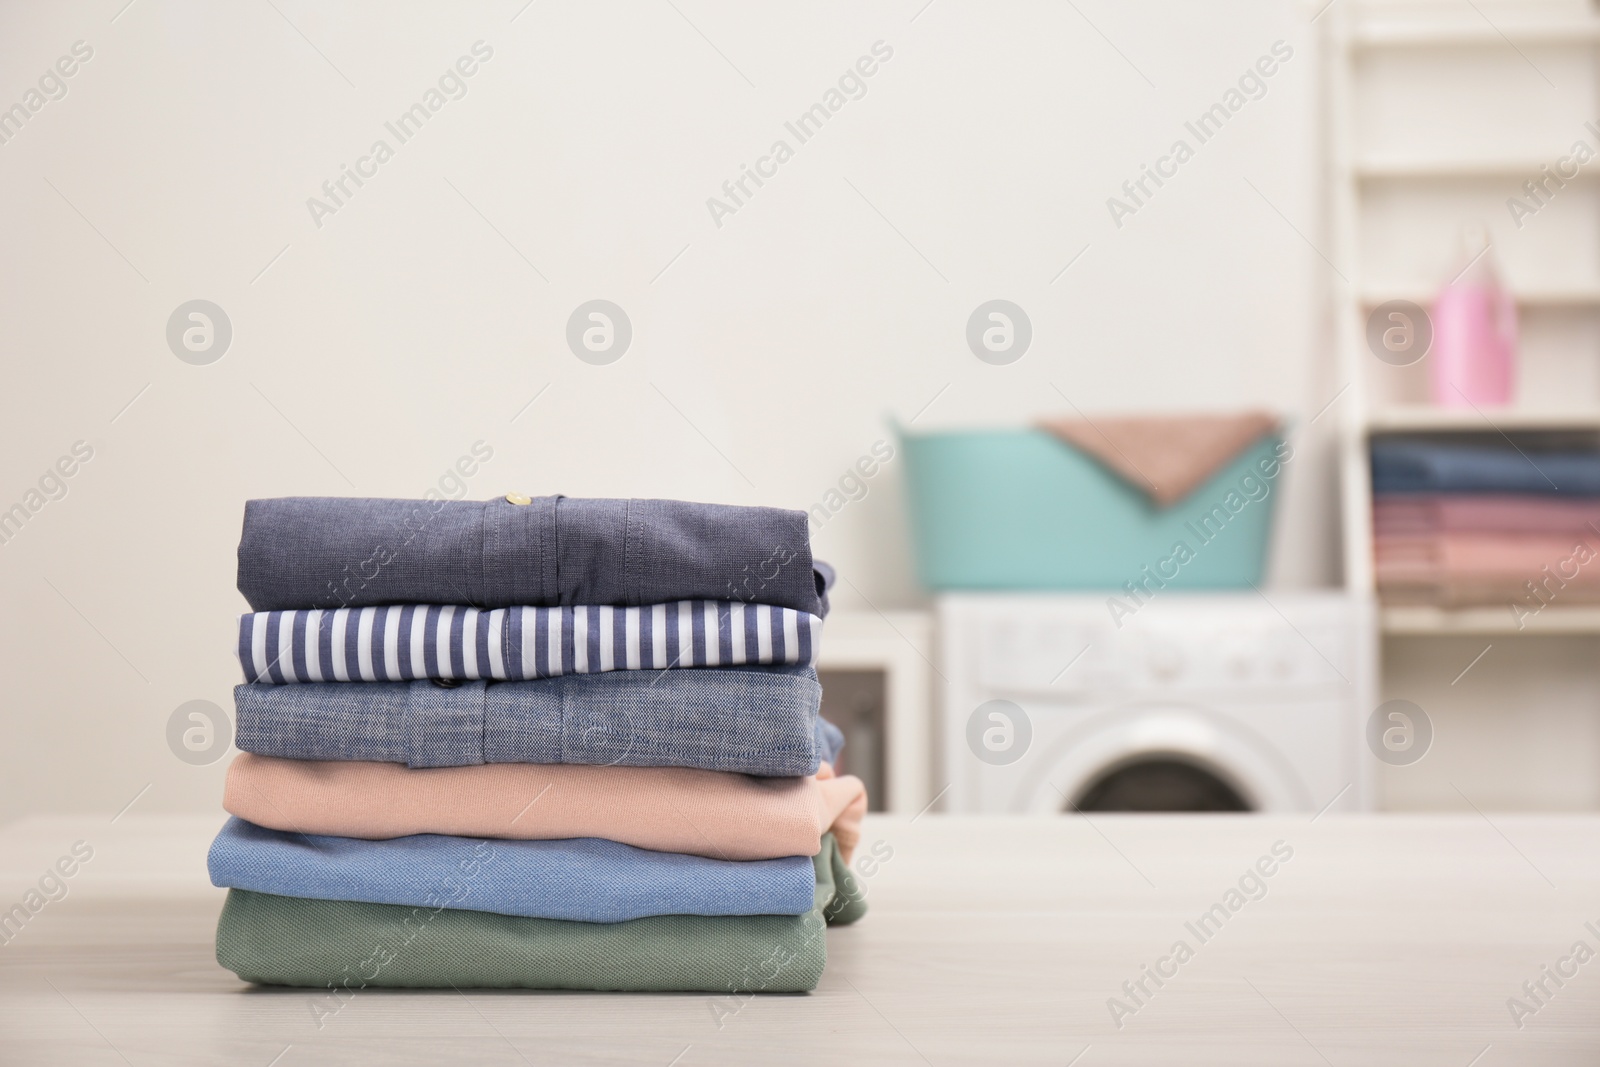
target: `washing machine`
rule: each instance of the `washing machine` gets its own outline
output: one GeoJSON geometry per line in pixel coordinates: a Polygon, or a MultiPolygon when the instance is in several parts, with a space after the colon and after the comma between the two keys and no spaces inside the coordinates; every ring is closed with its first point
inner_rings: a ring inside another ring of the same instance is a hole
{"type": "Polygon", "coordinates": [[[946,683],[941,707],[944,809],[951,812],[1198,811],[1306,812],[1371,810],[1373,758],[1365,751],[1364,722],[1374,705],[1376,648],[1375,612],[1370,600],[1341,592],[1183,593],[1161,590],[1147,597],[1038,594],[949,594],[939,598],[939,671],[946,683]]]}

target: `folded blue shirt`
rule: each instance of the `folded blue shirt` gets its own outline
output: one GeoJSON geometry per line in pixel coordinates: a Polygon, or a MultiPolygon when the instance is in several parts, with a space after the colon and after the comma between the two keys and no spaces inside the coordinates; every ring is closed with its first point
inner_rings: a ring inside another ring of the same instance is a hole
{"type": "Polygon", "coordinates": [[[1600,450],[1534,451],[1520,452],[1512,448],[1403,440],[1376,440],[1371,447],[1372,486],[1376,494],[1431,492],[1454,493],[1532,493],[1565,496],[1600,496],[1600,450]]]}
{"type": "Polygon", "coordinates": [[[296,497],[247,501],[238,553],[238,588],[254,610],[356,607],[396,603],[456,603],[482,607],[580,605],[644,605],[688,599],[728,600],[784,606],[806,614],[825,616],[831,571],[811,559],[808,515],[803,511],[665,500],[509,496],[488,501],[466,501],[296,497]]]}
{"type": "Polygon", "coordinates": [[[521,841],[419,835],[379,841],[279,832],[231,817],[212,845],[207,861],[213,885],[293,897],[470,910],[515,916],[607,923],[659,915],[800,915],[812,910],[816,878],[811,856],[751,861],[730,861],[646,850],[600,839],[521,841]]]}
{"type": "Polygon", "coordinates": [[[821,688],[809,666],[616,672],[521,682],[466,682],[452,687],[425,681],[358,684],[241,685],[235,688],[236,745],[242,751],[294,759],[398,762],[415,767],[465,766],[486,763],[580,764],[690,767],[766,776],[795,776],[815,774],[820,760],[833,760],[842,741],[839,731],[819,718],[821,688]]]}

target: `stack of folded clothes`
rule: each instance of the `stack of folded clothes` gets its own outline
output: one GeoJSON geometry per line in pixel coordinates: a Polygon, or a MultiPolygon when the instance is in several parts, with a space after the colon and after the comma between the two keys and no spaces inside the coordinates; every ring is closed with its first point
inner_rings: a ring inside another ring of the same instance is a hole
{"type": "Polygon", "coordinates": [[[492,502],[288,498],[246,504],[238,586],[255,612],[241,617],[238,652],[247,682],[235,690],[239,755],[228,769],[224,805],[232,815],[209,854],[212,882],[231,888],[218,926],[218,961],[247,981],[348,991],[374,987],[468,987],[799,992],[816,986],[825,960],[824,925],[854,921],[866,908],[847,866],[867,803],[861,781],[831,772],[843,737],[819,716],[821,692],[813,667],[831,570],[812,560],[804,512],[666,501],[539,499],[514,494],[492,502]]]}
{"type": "Polygon", "coordinates": [[[1600,450],[1592,448],[1522,449],[1508,443],[1501,446],[1401,439],[1379,439],[1372,444],[1375,564],[1378,589],[1387,602],[1459,606],[1509,603],[1519,616],[1557,600],[1573,603],[1600,601],[1600,566],[1593,563],[1600,551],[1600,450]]]}

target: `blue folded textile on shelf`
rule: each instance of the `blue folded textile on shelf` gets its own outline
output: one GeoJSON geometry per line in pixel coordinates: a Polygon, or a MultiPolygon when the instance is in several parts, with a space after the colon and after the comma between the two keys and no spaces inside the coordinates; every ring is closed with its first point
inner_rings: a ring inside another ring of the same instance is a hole
{"type": "Polygon", "coordinates": [[[447,687],[428,681],[350,684],[242,685],[235,688],[235,743],[241,751],[293,759],[397,762],[416,767],[466,766],[487,763],[581,764],[688,767],[766,776],[814,775],[821,760],[832,761],[843,738],[819,717],[822,689],[810,667],[743,667],[579,675],[524,682],[467,682],[447,687]]]}
{"type": "Polygon", "coordinates": [[[812,910],[816,878],[811,856],[749,861],[732,861],[646,850],[601,839],[522,841],[421,835],[378,841],[282,832],[230,817],[210,848],[208,867],[213,885],[293,897],[468,910],[514,916],[606,923],[659,915],[802,915],[812,910]]]}
{"type": "Polygon", "coordinates": [[[1600,496],[1600,450],[1522,451],[1509,447],[1456,444],[1402,439],[1374,441],[1370,448],[1373,492],[1380,494],[1431,492],[1450,493],[1522,493],[1567,496],[1600,496]]]}
{"type": "Polygon", "coordinates": [[[473,501],[293,497],[247,501],[238,555],[238,588],[254,610],[357,607],[399,603],[465,604],[480,607],[654,604],[694,598],[778,605],[816,616],[826,615],[831,569],[814,565],[809,543],[809,518],[804,511],[662,500],[511,496],[497,500],[473,501]]]}

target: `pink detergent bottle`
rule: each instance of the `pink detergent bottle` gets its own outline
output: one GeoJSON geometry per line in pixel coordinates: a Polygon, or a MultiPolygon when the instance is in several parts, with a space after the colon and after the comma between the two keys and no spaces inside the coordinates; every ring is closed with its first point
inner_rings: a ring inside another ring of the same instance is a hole
{"type": "Polygon", "coordinates": [[[1432,311],[1433,343],[1429,354],[1433,402],[1445,407],[1500,406],[1512,403],[1515,383],[1517,336],[1517,317],[1514,301],[1501,283],[1486,228],[1478,228],[1464,240],[1454,279],[1446,284],[1437,295],[1432,311]]]}

